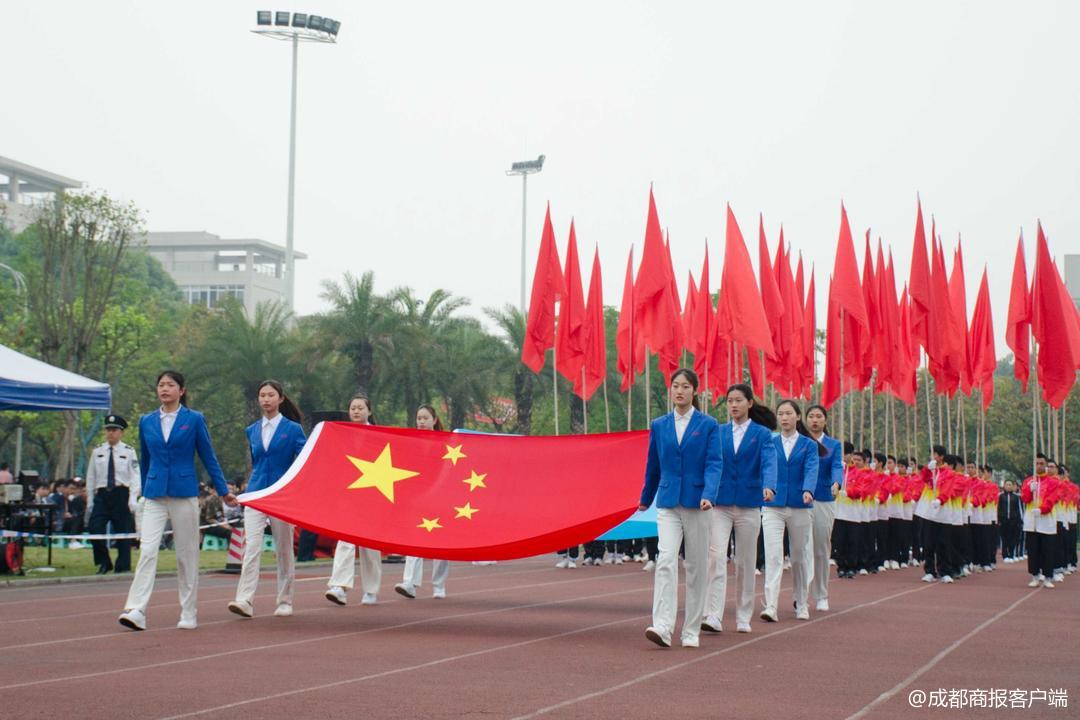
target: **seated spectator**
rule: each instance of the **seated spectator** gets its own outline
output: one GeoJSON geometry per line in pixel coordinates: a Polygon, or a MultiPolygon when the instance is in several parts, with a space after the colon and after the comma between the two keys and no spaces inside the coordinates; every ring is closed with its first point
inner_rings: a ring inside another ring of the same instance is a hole
{"type": "Polygon", "coordinates": [[[216,495],[211,495],[205,489],[200,492],[199,502],[200,510],[200,527],[204,526],[201,537],[208,535],[226,540],[230,539],[231,529],[225,522],[222,500],[216,495]]]}

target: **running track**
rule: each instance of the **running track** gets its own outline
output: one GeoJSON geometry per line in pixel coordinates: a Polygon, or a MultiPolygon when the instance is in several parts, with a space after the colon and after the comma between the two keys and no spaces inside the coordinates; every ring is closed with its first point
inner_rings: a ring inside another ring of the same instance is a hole
{"type": "Polygon", "coordinates": [[[950,586],[919,583],[920,570],[910,569],[830,583],[832,610],[798,623],[790,610],[789,575],[781,596],[781,622],[769,625],[755,618],[751,635],[733,633],[732,577],[724,634],[703,636],[701,649],[658,648],[643,638],[651,604],[652,578],[637,564],[557,571],[548,557],[484,566],[453,564],[446,600],[433,600],[426,585],[414,601],[392,592],[402,566],[386,565],[379,605],[335,607],[323,598],[326,568],[300,569],[294,617],[272,618],[274,575],[264,572],[253,620],[240,619],[225,609],[235,590],[236,576],[206,575],[200,579],[200,628],[192,633],[174,629],[179,610],[173,578],[158,580],[144,633],[126,631],[117,624],[128,581],[0,588],[0,718],[64,720],[138,718],[550,718],[897,718],[997,716],[1073,718],[1080,703],[1080,574],[1051,590],[1029,590],[1023,565],[1003,565],[950,586]],[[1026,710],[912,709],[908,693],[941,689],[1065,689],[1069,708],[1053,708],[1040,703],[1026,710]]]}

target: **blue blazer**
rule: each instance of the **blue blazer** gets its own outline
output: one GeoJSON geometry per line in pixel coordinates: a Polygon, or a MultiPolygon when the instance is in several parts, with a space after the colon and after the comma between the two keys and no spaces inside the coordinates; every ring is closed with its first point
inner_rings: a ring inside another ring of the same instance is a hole
{"type": "Polygon", "coordinates": [[[269,443],[269,449],[264,449],[262,439],[262,418],[245,429],[251,452],[252,472],[246,487],[246,492],[261,490],[271,485],[284,475],[306,443],[306,437],[302,428],[298,423],[282,416],[269,443]]]}
{"type": "Polygon", "coordinates": [[[722,452],[722,472],[718,483],[706,487],[704,496],[712,501],[714,505],[731,505],[743,507],[760,507],[763,503],[763,489],[767,487],[775,491],[777,482],[776,463],[776,454],[772,440],[772,432],[763,426],[751,421],[741,442],[738,452],[735,451],[731,423],[720,425],[720,441],[722,452]]]}
{"type": "Polygon", "coordinates": [[[823,434],[821,442],[829,453],[818,458],[818,478],[814,496],[815,501],[832,502],[836,499],[832,495],[831,487],[834,483],[841,487],[843,486],[843,460],[841,443],[835,439],[823,434]]]}
{"type": "Polygon", "coordinates": [[[203,414],[181,405],[167,443],[162,435],[159,411],[156,410],[141,417],[139,422],[142,494],[146,498],[175,497],[194,497],[198,495],[199,487],[194,461],[197,452],[219,495],[225,496],[228,490],[222,471],[214,452],[203,414]]]}
{"type": "Polygon", "coordinates": [[[721,471],[721,454],[719,438],[719,423],[711,415],[695,410],[683,435],[682,443],[678,443],[673,412],[653,420],[650,427],[648,457],[640,503],[648,507],[655,499],[657,508],[672,508],[678,506],[697,509],[700,505],[703,490],[707,483],[717,484],[721,471]]]}
{"type": "Polygon", "coordinates": [[[798,436],[790,457],[785,457],[781,435],[775,434],[773,443],[776,456],[776,469],[777,485],[774,498],[771,502],[763,503],[769,507],[807,508],[811,506],[803,502],[803,492],[814,492],[817,484],[819,463],[817,443],[802,434],[798,436]]]}

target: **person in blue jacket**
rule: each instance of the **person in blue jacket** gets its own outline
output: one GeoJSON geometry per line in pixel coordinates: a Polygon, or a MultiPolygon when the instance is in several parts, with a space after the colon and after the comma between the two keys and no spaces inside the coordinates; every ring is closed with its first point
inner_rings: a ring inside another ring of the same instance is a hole
{"type": "Polygon", "coordinates": [[[751,387],[740,383],[727,388],[726,401],[730,422],[720,426],[720,443],[722,451],[722,474],[706,486],[701,504],[703,509],[712,509],[709,554],[710,581],[706,617],[701,627],[708,632],[722,632],[721,620],[725,609],[727,552],[728,541],[733,531],[735,535],[736,605],[736,631],[742,633],[750,633],[753,608],[757,545],[761,524],[761,504],[772,499],[777,486],[776,457],[772,436],[776,423],[775,416],[769,408],[756,402],[751,387]]]}
{"type": "Polygon", "coordinates": [[[765,503],[762,518],[765,552],[764,606],[760,616],[765,621],[778,622],[777,608],[783,571],[785,529],[789,538],[794,603],[796,620],[810,620],[807,598],[813,571],[812,546],[812,507],[818,479],[819,457],[826,449],[811,438],[801,420],[801,408],[794,400],[784,400],[777,406],[776,413],[779,431],[773,440],[777,471],[776,495],[765,503]]]}
{"type": "Polygon", "coordinates": [[[153,590],[159,547],[167,523],[171,522],[177,563],[177,576],[181,613],[177,628],[194,630],[197,626],[197,605],[199,538],[199,484],[195,466],[195,455],[199,457],[218,494],[229,507],[236,506],[236,498],[229,490],[214,451],[204,416],[188,408],[184,375],[167,369],[158,376],[156,389],[161,408],[141,417],[139,422],[142,492],[144,503],[140,531],[140,557],[125,605],[125,610],[119,617],[120,624],[133,630],[144,630],[146,626],[145,612],[153,590]]]}
{"type": "Polygon", "coordinates": [[[812,539],[813,573],[810,586],[810,597],[816,601],[816,611],[828,611],[828,584],[830,572],[831,542],[835,512],[835,502],[843,483],[843,450],[840,442],[826,434],[828,413],[823,406],[815,404],[807,409],[805,419],[807,429],[811,438],[824,446],[826,453],[818,458],[818,478],[814,493],[814,502],[812,508],[812,539]]]}
{"type": "Polygon", "coordinates": [[[654,420],[650,424],[648,456],[643,487],[639,502],[639,510],[644,511],[656,500],[657,511],[658,553],[655,569],[652,623],[646,630],[646,638],[663,647],[670,647],[675,626],[678,600],[678,560],[680,545],[685,542],[686,597],[681,643],[684,647],[698,647],[701,621],[707,594],[709,535],[709,514],[702,510],[702,493],[705,486],[718,484],[721,471],[719,425],[715,419],[695,408],[695,394],[699,385],[697,374],[688,369],[678,369],[671,375],[670,388],[675,410],[654,420]]]}
{"type": "MultiPolygon", "coordinates": [[[[306,439],[302,426],[302,415],[279,382],[267,379],[258,387],[258,402],[263,414],[261,419],[247,427],[245,431],[251,452],[252,472],[245,490],[249,493],[267,489],[284,476],[304,447],[306,439]]],[[[270,524],[277,562],[277,590],[275,616],[284,617],[292,615],[295,572],[293,546],[293,525],[250,507],[244,507],[245,546],[241,572],[235,599],[227,605],[230,611],[243,617],[252,617],[254,613],[253,601],[258,584],[266,523],[270,524]]]]}

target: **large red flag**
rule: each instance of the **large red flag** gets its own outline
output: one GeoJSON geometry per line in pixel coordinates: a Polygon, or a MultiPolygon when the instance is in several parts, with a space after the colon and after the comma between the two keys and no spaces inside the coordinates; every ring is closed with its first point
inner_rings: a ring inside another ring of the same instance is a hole
{"type": "Polygon", "coordinates": [[[966,289],[961,242],[958,237],[958,243],[954,256],[954,262],[949,282],[949,291],[954,320],[957,326],[962,341],[960,351],[955,357],[959,364],[954,370],[960,379],[960,388],[963,393],[970,397],[973,384],[968,350],[970,343],[968,332],[966,297],[966,289]]]}
{"type": "Polygon", "coordinates": [[[935,382],[935,392],[952,397],[958,388],[960,379],[959,374],[962,358],[956,357],[960,353],[961,341],[961,332],[953,314],[943,250],[936,237],[932,239],[934,264],[931,276],[931,291],[932,305],[928,323],[930,372],[935,382]]]}
{"type": "Polygon", "coordinates": [[[841,396],[841,391],[844,384],[842,368],[843,349],[846,344],[846,338],[841,338],[842,315],[840,306],[835,300],[835,294],[836,278],[831,278],[829,285],[826,321],[826,349],[822,388],[821,403],[829,409],[841,396]]]}
{"type": "Polygon", "coordinates": [[[629,517],[636,508],[647,456],[647,432],[550,437],[528,437],[424,431],[335,422],[317,425],[300,455],[283,477],[269,488],[240,496],[243,504],[315,532],[388,553],[453,560],[497,560],[533,556],[589,541],[629,517]]]}
{"type": "Polygon", "coordinates": [[[742,345],[759,349],[769,356],[774,356],[774,347],[770,336],[768,324],[754,277],[753,269],[743,237],[729,205],[727,211],[725,254],[721,285],[721,302],[725,304],[718,318],[719,332],[722,336],[742,345]]]}
{"type": "Polygon", "coordinates": [[[617,368],[622,378],[620,388],[621,392],[626,392],[631,388],[637,373],[644,370],[644,342],[635,318],[635,312],[633,272],[633,248],[631,247],[629,254],[619,317],[616,332],[617,368]]]}
{"type": "Polygon", "coordinates": [[[698,289],[698,296],[695,302],[694,314],[692,324],[687,336],[687,347],[694,357],[694,370],[702,378],[703,388],[708,389],[706,365],[711,334],[715,322],[712,297],[709,288],[709,264],[708,247],[706,242],[705,254],[698,289]]]}
{"type": "Polygon", "coordinates": [[[544,364],[544,353],[554,345],[555,304],[565,293],[565,289],[561,264],[559,259],[552,226],[549,205],[546,213],[536,267],[534,274],[524,340],[522,347],[522,362],[535,373],[539,373],[544,364]]]}
{"type": "Polygon", "coordinates": [[[858,389],[866,387],[870,382],[874,370],[878,368],[881,357],[882,333],[878,305],[879,295],[878,280],[874,270],[873,259],[870,246],[870,230],[867,229],[864,240],[864,258],[862,284],[863,297],[867,315],[869,341],[866,345],[862,355],[862,373],[859,379],[858,389]]]}
{"type": "MultiPolygon", "coordinates": [[[[901,334],[901,312],[898,300],[892,253],[890,248],[888,263],[880,280],[881,314],[885,338],[884,345],[889,348],[881,372],[888,382],[890,391],[903,401],[907,401],[907,396],[902,391],[914,370],[909,338],[903,338],[901,334]]],[[[879,242],[879,258],[881,258],[881,248],[879,242]]]]}
{"type": "Polygon", "coordinates": [[[929,351],[930,347],[929,332],[929,315],[932,302],[930,290],[930,272],[924,223],[921,208],[921,199],[918,205],[908,289],[910,303],[912,330],[912,338],[920,346],[929,351]]]}
{"type": "Polygon", "coordinates": [[[1030,341],[1031,299],[1028,287],[1026,265],[1024,254],[1022,233],[1018,240],[1011,285],[1011,291],[1005,330],[1006,345],[1014,352],[1014,375],[1022,383],[1023,391],[1026,392],[1030,373],[1030,341]]]}
{"type": "Polygon", "coordinates": [[[674,338],[665,346],[655,348],[658,357],[658,368],[667,385],[670,381],[670,375],[681,366],[681,354],[685,345],[684,321],[670,252],[670,240],[668,236],[664,244],[664,250],[666,265],[666,272],[669,287],[668,291],[671,314],[669,320],[675,327],[674,338]]]}
{"type": "Polygon", "coordinates": [[[683,306],[682,318],[683,332],[686,348],[692,352],[691,346],[693,341],[693,330],[695,319],[698,297],[698,289],[693,276],[692,271],[688,271],[688,283],[685,303],[683,306]]]}
{"type": "Polygon", "coordinates": [[[803,360],[803,300],[797,289],[791,270],[789,252],[779,252],[785,248],[783,230],[781,226],[777,257],[774,267],[781,298],[785,309],[782,325],[786,338],[784,346],[784,357],[777,376],[780,388],[790,396],[795,395],[797,382],[800,376],[803,360]]]}
{"type": "Polygon", "coordinates": [[[649,204],[642,261],[639,267],[634,288],[635,314],[635,334],[640,330],[642,340],[646,347],[666,359],[677,358],[682,347],[681,324],[671,291],[672,281],[669,277],[670,264],[665,245],[653,194],[650,188],[649,204]]]}
{"type": "Polygon", "coordinates": [[[891,250],[888,265],[885,264],[882,242],[879,237],[876,259],[876,277],[878,294],[876,300],[879,323],[878,335],[875,341],[875,362],[878,372],[876,391],[880,391],[884,385],[891,390],[897,361],[898,328],[899,318],[895,282],[893,274],[891,250]]]}
{"type": "Polygon", "coordinates": [[[1038,345],[1037,369],[1039,383],[1043,389],[1043,399],[1054,408],[1060,408],[1072,387],[1080,364],[1080,331],[1077,327],[1075,307],[1064,286],[1049,253],[1045,236],[1039,223],[1035,272],[1031,294],[1032,312],[1031,330],[1038,345]]]}
{"type": "Polygon", "coordinates": [[[560,301],[556,359],[557,370],[573,384],[581,384],[581,372],[584,362],[584,345],[583,334],[585,305],[574,223],[572,219],[570,227],[564,274],[564,285],[566,292],[560,301]]]}
{"type": "Polygon", "coordinates": [[[911,322],[911,305],[906,285],[905,284],[898,306],[899,323],[898,344],[900,351],[900,357],[896,367],[893,386],[897,397],[903,402],[913,406],[916,402],[917,385],[918,346],[912,335],[911,322]]]}
{"type": "Polygon", "coordinates": [[[981,390],[983,409],[987,408],[992,401],[994,392],[993,377],[997,363],[996,358],[991,306],[988,285],[987,272],[985,267],[971,321],[969,354],[973,385],[981,390]]]}
{"type": "Polygon", "coordinates": [[[816,382],[816,305],[815,272],[812,267],[804,309],[804,359],[803,363],[804,387],[803,395],[808,399],[812,399],[813,386],[816,382]]]}
{"type": "MultiPolygon", "coordinates": [[[[759,212],[759,280],[762,306],[768,323],[775,357],[767,361],[768,379],[772,380],[777,387],[782,387],[783,363],[787,350],[788,336],[784,334],[786,304],[781,296],[776,273],[770,261],[762,216],[759,212]]],[[[782,255],[782,240],[778,245],[777,263],[782,255]]],[[[790,317],[787,324],[790,328],[790,317]]]]}
{"type": "Polygon", "coordinates": [[[604,309],[602,295],[602,279],[598,248],[594,252],[594,259],[591,272],[583,329],[585,384],[582,389],[580,377],[575,384],[575,392],[584,399],[588,400],[605,379],[607,371],[607,348],[606,343],[604,309]]]}
{"type": "MultiPolygon", "coordinates": [[[[852,236],[846,210],[842,203],[841,224],[833,272],[830,284],[830,303],[834,303],[843,320],[842,370],[845,378],[845,390],[851,389],[849,382],[861,380],[863,356],[870,343],[870,329],[856,259],[852,236]]],[[[839,329],[836,341],[840,341],[839,329]]]]}

